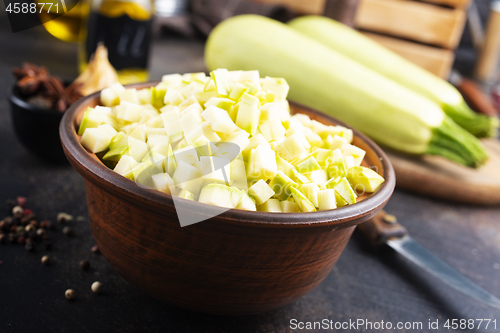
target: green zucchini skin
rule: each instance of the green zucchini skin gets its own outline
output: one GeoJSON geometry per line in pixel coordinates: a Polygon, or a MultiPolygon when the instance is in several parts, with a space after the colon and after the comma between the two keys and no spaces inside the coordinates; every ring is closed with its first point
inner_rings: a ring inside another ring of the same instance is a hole
{"type": "Polygon", "coordinates": [[[481,115],[474,112],[468,107],[458,90],[446,81],[423,69],[384,47],[353,29],[329,18],[318,16],[305,16],[292,20],[288,24],[291,28],[358,62],[383,75],[424,96],[437,103],[443,110],[450,117],[458,124],[476,136],[481,137],[496,137],[499,124],[498,118],[481,115]]]}
{"type": "Polygon", "coordinates": [[[260,70],[261,76],[284,77],[290,86],[289,98],[332,115],[370,136],[379,143],[400,151],[413,154],[431,153],[441,155],[469,166],[477,166],[484,162],[487,154],[479,141],[455,124],[455,129],[466,134],[458,139],[451,138],[441,139],[440,129],[448,118],[437,104],[366,67],[279,22],[256,15],[242,15],[225,20],[214,29],[208,39],[205,50],[205,61],[209,69],[224,68],[231,70],[260,70]],[[448,146],[454,148],[447,151],[448,146]]]}

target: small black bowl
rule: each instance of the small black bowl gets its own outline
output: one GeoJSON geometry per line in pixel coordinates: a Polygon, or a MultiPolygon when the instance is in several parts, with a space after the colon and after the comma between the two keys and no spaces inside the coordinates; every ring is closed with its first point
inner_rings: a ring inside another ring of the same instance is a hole
{"type": "Polygon", "coordinates": [[[59,125],[64,113],[53,110],[41,108],[26,102],[20,92],[18,87],[15,85],[10,96],[11,115],[16,135],[18,139],[26,149],[43,160],[53,163],[67,162],[61,144],[59,136],[59,125]]]}

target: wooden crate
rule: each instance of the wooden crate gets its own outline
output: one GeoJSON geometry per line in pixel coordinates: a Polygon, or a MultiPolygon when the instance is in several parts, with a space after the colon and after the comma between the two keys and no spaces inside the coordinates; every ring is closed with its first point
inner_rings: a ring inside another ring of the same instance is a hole
{"type": "Polygon", "coordinates": [[[422,0],[422,1],[435,4],[449,6],[449,7],[458,8],[467,8],[471,2],[471,0],[422,0]]]}
{"type": "MultiPolygon", "coordinates": [[[[420,1],[406,0],[359,0],[359,4],[355,18],[355,27],[362,30],[366,35],[407,59],[443,78],[447,78],[454,60],[453,50],[457,47],[462,34],[466,18],[465,10],[471,0],[424,0],[420,1]]],[[[327,0],[255,0],[261,2],[283,4],[300,13],[319,15],[323,14],[325,6],[327,0]]]]}
{"type": "Polygon", "coordinates": [[[367,30],[412,40],[423,43],[435,45],[449,49],[453,49],[457,46],[461,36],[465,22],[466,16],[465,11],[460,9],[444,8],[430,4],[404,0],[360,0],[355,18],[355,23],[356,27],[367,30]]]}
{"type": "Polygon", "coordinates": [[[297,12],[303,14],[308,14],[321,15],[323,12],[325,6],[326,0],[255,0],[256,2],[267,3],[279,4],[284,5],[297,12]]]}

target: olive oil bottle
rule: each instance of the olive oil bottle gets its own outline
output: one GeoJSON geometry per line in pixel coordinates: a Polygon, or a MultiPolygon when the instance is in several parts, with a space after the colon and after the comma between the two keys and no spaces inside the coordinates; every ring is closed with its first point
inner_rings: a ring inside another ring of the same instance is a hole
{"type": "Polygon", "coordinates": [[[148,62],[152,28],[152,22],[154,9],[152,0],[96,0],[91,1],[88,8],[89,12],[83,29],[81,29],[82,39],[79,55],[80,70],[83,71],[100,42],[107,46],[109,61],[117,71],[120,83],[127,84],[148,81],[148,62]]]}
{"type": "MultiPolygon", "coordinates": [[[[84,6],[87,4],[82,0],[78,3],[73,8],[63,15],[57,14],[63,11],[61,1],[47,0],[43,2],[45,5],[39,13],[40,18],[45,28],[50,34],[59,39],[68,42],[78,42],[80,39],[80,35],[79,31],[82,24],[85,11],[84,6]],[[50,3],[53,7],[58,4],[58,13],[53,9],[49,11],[48,8],[50,3]]],[[[40,0],[38,3],[42,3],[40,0]]]]}

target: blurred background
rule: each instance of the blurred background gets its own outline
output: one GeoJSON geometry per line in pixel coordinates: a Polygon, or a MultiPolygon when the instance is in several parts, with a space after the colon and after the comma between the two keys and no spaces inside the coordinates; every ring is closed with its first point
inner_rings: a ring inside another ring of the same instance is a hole
{"type": "MultiPolygon", "coordinates": [[[[350,25],[404,57],[448,81],[453,71],[471,80],[475,89],[481,90],[491,106],[491,93],[498,79],[498,65],[500,46],[500,11],[492,0],[434,0],[416,1],[382,0],[335,1],[325,0],[163,0],[149,1],[83,0],[65,15],[28,30],[12,33],[5,10],[0,12],[0,146],[1,201],[23,195],[29,198],[31,207],[41,216],[54,217],[59,212],[64,211],[87,218],[85,190],[82,178],[68,165],[55,165],[29,155],[16,138],[9,109],[9,99],[15,80],[11,69],[28,62],[45,67],[66,82],[71,82],[86,68],[91,55],[101,40],[108,46],[110,63],[117,69],[121,83],[159,81],[164,74],[207,71],[204,59],[204,45],[208,34],[217,23],[234,15],[249,13],[264,15],[284,22],[304,14],[325,15],[350,25]]],[[[290,317],[304,320],[364,318],[372,320],[417,320],[425,322],[430,318],[493,318],[499,311],[479,304],[432,279],[393,254],[376,255],[356,233],[330,275],[315,291],[287,308],[249,318],[222,318],[195,314],[163,305],[141,294],[119,277],[102,258],[93,260],[97,277],[106,284],[108,294],[98,300],[87,296],[69,306],[63,298],[63,291],[70,285],[85,286],[94,280],[94,275],[83,275],[77,267],[78,260],[89,257],[89,249],[94,243],[88,222],[75,226],[77,236],[70,241],[62,235],[57,240],[61,246],[53,252],[59,262],[48,271],[39,272],[39,261],[7,246],[1,252],[0,280],[3,284],[0,294],[6,301],[0,315],[1,332],[21,327],[37,331],[61,331],[69,327],[96,332],[106,327],[107,331],[162,331],[167,327],[176,332],[288,332],[290,317]],[[25,319],[28,310],[34,318],[48,321],[47,330],[39,330],[38,321],[25,319]]],[[[397,189],[386,208],[400,219],[417,240],[486,289],[498,296],[500,288],[498,207],[480,207],[442,200],[397,189]]],[[[54,133],[58,145],[57,121],[54,133]]]]}
{"type": "MultiPolygon", "coordinates": [[[[151,2],[129,2],[146,12],[146,19],[152,19],[152,39],[149,66],[150,79],[157,80],[165,73],[205,70],[202,59],[203,41],[214,25],[223,19],[237,14],[254,13],[265,15],[283,21],[305,14],[323,14],[345,22],[357,28],[395,52],[444,78],[448,76],[452,67],[457,68],[463,75],[472,76],[485,39],[485,30],[490,16],[491,0],[430,0],[426,2],[402,2],[394,0],[329,1],[323,0],[302,1],[286,0],[231,1],[203,0],[158,0],[151,2]],[[169,59],[184,58],[190,66],[169,68],[169,59]],[[180,51],[175,45],[182,44],[190,39],[189,47],[180,51]],[[198,62],[192,62],[192,58],[198,58],[198,62]],[[400,22],[407,22],[403,27],[400,22]]],[[[82,1],[65,15],[34,28],[12,35],[5,11],[0,12],[0,40],[3,45],[8,45],[9,51],[0,53],[0,59],[5,65],[20,66],[20,59],[40,65],[51,64],[50,71],[66,78],[75,78],[89,55],[85,54],[90,15],[100,5],[102,1],[82,1]]],[[[90,20],[91,31],[103,27],[95,27],[96,22],[90,20]]],[[[111,7],[122,6],[127,2],[118,5],[111,2],[111,7]]],[[[487,36],[493,39],[497,36],[487,36]]]]}

